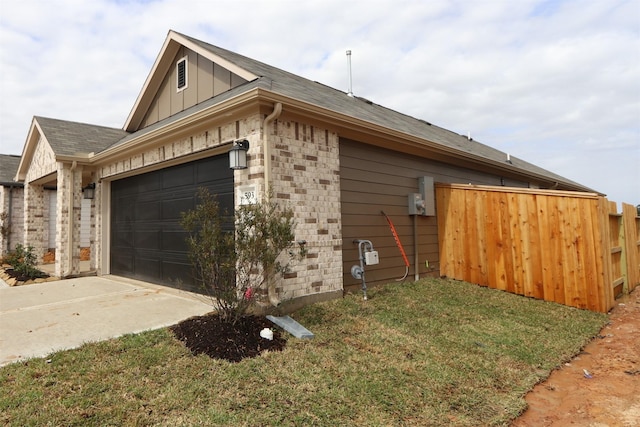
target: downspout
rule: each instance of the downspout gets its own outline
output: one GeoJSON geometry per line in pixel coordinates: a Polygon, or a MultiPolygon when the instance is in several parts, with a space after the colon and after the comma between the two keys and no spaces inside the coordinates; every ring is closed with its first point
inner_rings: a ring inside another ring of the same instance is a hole
{"type": "MultiPolygon", "coordinates": [[[[269,132],[267,128],[269,124],[278,118],[282,112],[282,103],[278,102],[274,106],[274,110],[264,119],[263,126],[263,144],[264,166],[265,196],[269,198],[271,189],[270,187],[271,167],[271,153],[269,141],[269,132]]],[[[267,285],[268,297],[270,304],[276,307],[279,306],[281,302],[277,295],[274,282],[270,281],[267,285]]]]}
{"type": "Polygon", "coordinates": [[[73,210],[74,204],[74,194],[75,176],[75,172],[77,165],[77,161],[74,160],[71,165],[70,172],[69,198],[68,201],[69,219],[68,234],[68,275],[71,275],[73,270],[73,241],[74,219],[74,214],[73,210]]]}
{"type": "Polygon", "coordinates": [[[270,187],[271,165],[271,159],[269,139],[269,133],[267,129],[267,126],[281,115],[282,111],[282,104],[279,102],[274,105],[274,111],[264,119],[263,126],[264,133],[263,138],[264,169],[265,191],[265,195],[269,197],[270,187]]]}

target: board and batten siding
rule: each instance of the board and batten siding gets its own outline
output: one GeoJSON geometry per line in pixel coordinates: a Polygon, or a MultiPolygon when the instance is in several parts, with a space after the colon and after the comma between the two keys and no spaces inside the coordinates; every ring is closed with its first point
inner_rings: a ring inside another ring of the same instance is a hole
{"type": "MultiPolygon", "coordinates": [[[[405,264],[382,210],[386,213],[393,222],[410,263],[408,281],[415,278],[415,255],[414,218],[408,214],[408,194],[418,192],[418,178],[424,176],[432,177],[434,182],[453,183],[500,185],[501,177],[486,173],[463,168],[346,139],[340,139],[340,164],[341,214],[343,233],[343,278],[345,291],[358,291],[362,281],[352,278],[351,266],[359,263],[358,247],[354,239],[369,239],[379,254],[380,261],[378,265],[365,267],[366,285],[389,283],[401,278],[405,272],[405,264]]],[[[439,274],[439,254],[437,221],[436,217],[417,216],[418,273],[421,277],[428,274],[439,274]]],[[[509,180],[508,186],[528,187],[528,183],[509,180]]]]}
{"type": "Polygon", "coordinates": [[[141,128],[148,126],[231,89],[246,82],[246,80],[195,52],[182,46],[176,55],[142,123],[141,128]],[[177,74],[176,63],[185,57],[187,61],[187,86],[181,90],[177,90],[177,74]]]}

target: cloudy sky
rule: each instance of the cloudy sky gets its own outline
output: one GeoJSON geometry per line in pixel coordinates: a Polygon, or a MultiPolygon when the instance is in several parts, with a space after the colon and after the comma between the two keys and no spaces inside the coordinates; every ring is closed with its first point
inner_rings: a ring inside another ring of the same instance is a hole
{"type": "Polygon", "coordinates": [[[348,87],[346,49],[352,50],[353,92],[382,105],[428,121],[517,156],[608,195],[612,201],[640,204],[640,0],[254,0],[55,0],[0,0],[0,153],[20,155],[33,115],[118,127],[122,127],[170,28],[345,91],[348,87]]]}

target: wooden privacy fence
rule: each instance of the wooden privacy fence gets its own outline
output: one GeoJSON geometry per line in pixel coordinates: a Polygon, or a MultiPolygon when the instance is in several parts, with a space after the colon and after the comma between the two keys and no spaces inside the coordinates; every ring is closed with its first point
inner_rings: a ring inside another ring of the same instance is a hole
{"type": "Polygon", "coordinates": [[[436,199],[441,275],[518,294],[594,311],[605,312],[612,308],[618,293],[631,291],[640,281],[640,222],[634,206],[623,204],[623,214],[615,213],[615,204],[593,193],[447,184],[436,184],[436,199]]]}

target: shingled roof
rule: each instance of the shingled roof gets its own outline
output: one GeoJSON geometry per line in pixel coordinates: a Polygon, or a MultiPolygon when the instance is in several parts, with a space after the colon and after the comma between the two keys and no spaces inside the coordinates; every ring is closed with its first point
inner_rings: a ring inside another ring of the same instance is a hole
{"type": "Polygon", "coordinates": [[[20,183],[14,182],[14,178],[19,166],[20,160],[20,156],[14,155],[4,155],[0,154],[0,185],[23,185],[20,183]]]}
{"type": "Polygon", "coordinates": [[[350,96],[344,92],[277,68],[264,63],[170,30],[169,38],[177,38],[226,61],[259,77],[133,133],[119,129],[38,117],[36,118],[56,154],[69,155],[92,152],[97,153],[107,151],[147,133],[179,121],[184,118],[254,89],[261,89],[332,112],[412,137],[422,141],[425,147],[429,145],[438,147],[454,156],[459,155],[473,158],[482,163],[491,164],[511,171],[529,176],[536,176],[552,183],[558,183],[566,189],[594,192],[596,191],[511,155],[508,164],[506,153],[425,121],[382,106],[363,98],[350,96]]]}
{"type": "Polygon", "coordinates": [[[36,116],[35,119],[40,127],[45,137],[56,155],[75,155],[79,153],[97,153],[105,149],[119,140],[128,135],[128,133],[121,129],[88,124],[55,119],[36,116]]]}
{"type": "Polygon", "coordinates": [[[503,163],[505,168],[542,177],[551,182],[558,182],[574,190],[594,192],[594,190],[511,155],[510,162],[506,164],[507,154],[494,148],[425,121],[382,106],[363,98],[350,96],[344,92],[230,51],[176,32],[170,32],[182,37],[197,46],[259,77],[253,80],[139,131],[114,144],[118,145],[123,142],[154,129],[179,120],[184,117],[255,88],[261,88],[284,96],[351,117],[423,140],[425,144],[434,143],[452,152],[462,155],[470,155],[483,161],[503,163]]]}

